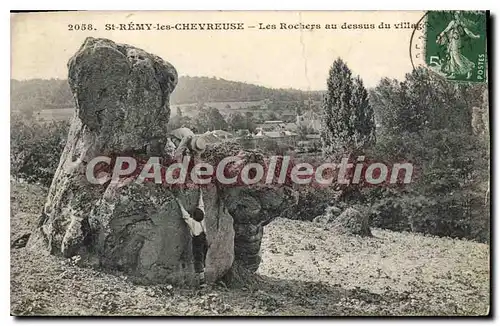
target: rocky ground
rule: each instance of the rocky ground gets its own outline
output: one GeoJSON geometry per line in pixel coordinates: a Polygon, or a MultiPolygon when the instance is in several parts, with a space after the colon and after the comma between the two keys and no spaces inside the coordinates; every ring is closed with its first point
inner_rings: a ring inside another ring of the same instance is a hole
{"type": "MultiPolygon", "coordinates": [[[[11,313],[15,315],[265,315],[484,315],[488,313],[489,301],[489,246],[475,242],[374,229],[372,238],[333,235],[328,228],[311,222],[278,219],[266,227],[263,242],[263,262],[258,271],[260,280],[247,288],[229,289],[221,283],[202,289],[182,289],[167,284],[151,286],[135,284],[124,275],[113,275],[81,266],[77,258],[64,260],[58,257],[30,253],[26,248],[11,249],[11,313]]],[[[30,231],[43,204],[46,188],[13,182],[11,193],[11,238],[15,239],[30,231]]]]}

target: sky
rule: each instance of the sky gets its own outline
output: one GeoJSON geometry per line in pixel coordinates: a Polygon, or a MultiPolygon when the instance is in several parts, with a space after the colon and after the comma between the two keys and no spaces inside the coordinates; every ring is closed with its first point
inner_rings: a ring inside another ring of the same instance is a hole
{"type": "Polygon", "coordinates": [[[295,12],[291,11],[231,12],[164,12],[158,11],[126,12],[117,11],[113,12],[72,12],[11,14],[11,77],[15,79],[50,78],[67,78],[67,62],[88,36],[108,38],[116,42],[130,44],[160,56],[174,65],[180,75],[216,77],[276,88],[292,88],[306,90],[325,90],[329,67],[337,57],[341,57],[356,75],[360,75],[367,87],[374,87],[382,77],[402,79],[412,68],[409,51],[412,28],[396,29],[395,24],[417,22],[425,13],[420,11],[399,12],[395,11],[315,11],[295,12]],[[106,30],[106,23],[119,28],[119,24],[147,24],[171,26],[184,23],[215,23],[219,22],[243,23],[244,30],[219,31],[197,30],[152,30],[148,31],[116,30],[106,30]],[[319,25],[320,29],[280,29],[280,23],[295,25],[299,23],[319,25]],[[92,24],[95,31],[68,30],[70,25],[92,24]],[[374,24],[375,29],[341,28],[345,24],[374,24]],[[276,25],[277,29],[259,29],[260,25],[276,25]],[[380,23],[391,24],[391,29],[378,29],[380,23]],[[326,24],[336,25],[338,29],[326,29],[326,24]]]}

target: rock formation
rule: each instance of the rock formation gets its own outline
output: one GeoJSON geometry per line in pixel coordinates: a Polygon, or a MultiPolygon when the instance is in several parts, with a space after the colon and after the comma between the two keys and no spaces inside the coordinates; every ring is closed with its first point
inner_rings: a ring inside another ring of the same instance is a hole
{"type": "MultiPolygon", "coordinates": [[[[108,270],[119,270],[145,283],[167,282],[180,284],[191,283],[194,277],[191,249],[191,237],[169,188],[159,184],[126,182],[97,185],[89,183],[85,173],[87,165],[94,157],[127,154],[136,157],[161,156],[166,140],[168,119],[170,115],[169,98],[177,83],[177,73],[174,67],[157,56],[128,45],[115,43],[106,39],[88,38],[68,63],[69,75],[68,80],[75,99],[76,107],[67,142],[52,182],[38,225],[27,246],[33,249],[46,248],[53,254],[68,257],[79,255],[85,260],[108,270]]],[[[288,204],[286,189],[248,188],[220,189],[216,186],[210,186],[204,192],[209,247],[206,264],[206,277],[208,282],[217,280],[229,272],[234,262],[251,272],[257,271],[260,260],[259,252],[263,226],[279,214],[281,209],[288,204]]],[[[194,209],[197,199],[197,190],[185,188],[175,194],[185,203],[186,210],[194,209]]],[[[252,161],[256,156],[251,153],[239,153],[252,161]]],[[[216,148],[206,154],[218,152],[216,148]]]]}

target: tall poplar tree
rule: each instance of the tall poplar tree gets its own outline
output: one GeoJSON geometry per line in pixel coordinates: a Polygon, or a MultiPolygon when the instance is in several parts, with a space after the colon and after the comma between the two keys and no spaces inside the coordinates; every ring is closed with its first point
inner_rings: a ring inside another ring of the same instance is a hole
{"type": "Polygon", "coordinates": [[[329,72],[329,76],[327,82],[327,91],[323,103],[323,114],[321,135],[323,146],[323,150],[325,154],[340,154],[353,151],[372,144],[375,139],[375,126],[373,110],[370,105],[368,99],[368,93],[359,77],[353,77],[351,71],[342,59],[338,58],[333,64],[329,72]]]}

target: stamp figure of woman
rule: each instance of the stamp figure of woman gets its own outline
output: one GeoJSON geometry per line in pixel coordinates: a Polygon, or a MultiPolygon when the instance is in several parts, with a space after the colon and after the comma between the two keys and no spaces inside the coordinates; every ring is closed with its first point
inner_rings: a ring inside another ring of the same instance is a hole
{"type": "Polygon", "coordinates": [[[447,74],[447,78],[454,78],[458,75],[466,75],[467,80],[472,77],[472,72],[476,65],[464,55],[461,52],[463,44],[467,37],[476,39],[480,37],[480,35],[474,34],[470,29],[476,24],[463,16],[459,11],[454,12],[454,17],[443,31],[437,36],[436,43],[446,47],[446,58],[441,67],[441,71],[447,74]]]}

